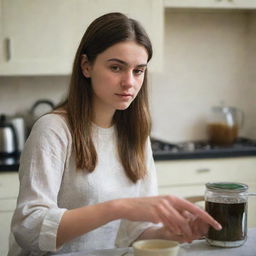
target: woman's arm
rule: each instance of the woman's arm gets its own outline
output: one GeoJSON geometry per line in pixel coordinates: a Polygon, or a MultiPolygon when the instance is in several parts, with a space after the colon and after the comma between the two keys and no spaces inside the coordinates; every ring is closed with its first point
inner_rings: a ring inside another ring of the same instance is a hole
{"type": "Polygon", "coordinates": [[[86,206],[79,208],[66,211],[63,215],[58,228],[57,235],[57,249],[65,243],[73,239],[74,238],[84,234],[97,228],[111,221],[119,219],[121,217],[119,207],[119,200],[113,200],[94,205],[86,206]]]}
{"type": "Polygon", "coordinates": [[[140,239],[151,238],[164,238],[190,242],[204,234],[206,232],[209,225],[213,226],[216,229],[221,229],[220,224],[216,222],[213,218],[204,211],[193,204],[183,199],[173,196],[156,196],[152,197],[130,198],[118,199],[94,205],[66,211],[63,216],[60,223],[57,234],[57,247],[80,235],[84,234],[109,222],[118,219],[126,219],[132,221],[143,221],[163,224],[163,228],[154,228],[146,230],[140,237],[140,239]]]}

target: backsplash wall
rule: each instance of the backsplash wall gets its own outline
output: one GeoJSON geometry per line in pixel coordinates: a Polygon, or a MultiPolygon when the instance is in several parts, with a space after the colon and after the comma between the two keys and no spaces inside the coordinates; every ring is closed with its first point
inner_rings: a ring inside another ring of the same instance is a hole
{"type": "MultiPolygon", "coordinates": [[[[245,124],[242,130],[241,135],[256,139],[256,82],[255,66],[256,60],[256,14],[250,15],[240,12],[209,12],[187,11],[177,12],[171,11],[166,14],[165,41],[165,59],[163,72],[150,74],[150,99],[153,121],[152,135],[173,142],[206,138],[206,122],[210,107],[218,104],[222,101],[226,104],[241,108],[245,113],[245,124]]],[[[50,99],[57,105],[65,96],[69,81],[69,76],[36,76],[34,77],[0,77],[0,113],[13,114],[28,111],[36,100],[44,98],[50,99]]]]}
{"type": "Polygon", "coordinates": [[[5,113],[11,115],[18,113],[23,113],[29,111],[36,100],[40,99],[47,99],[52,100],[54,104],[58,104],[59,102],[65,98],[68,86],[69,80],[69,76],[36,76],[34,77],[0,77],[0,113],[5,113]]]}
{"type": "Polygon", "coordinates": [[[165,42],[165,56],[164,71],[160,74],[154,74],[152,78],[152,93],[153,135],[171,141],[178,141],[200,139],[206,139],[206,124],[211,106],[219,105],[222,101],[225,105],[241,108],[245,114],[245,123],[239,135],[256,139],[256,76],[255,72],[256,56],[256,14],[249,15],[243,12],[209,11],[170,11],[166,13],[165,42]]]}

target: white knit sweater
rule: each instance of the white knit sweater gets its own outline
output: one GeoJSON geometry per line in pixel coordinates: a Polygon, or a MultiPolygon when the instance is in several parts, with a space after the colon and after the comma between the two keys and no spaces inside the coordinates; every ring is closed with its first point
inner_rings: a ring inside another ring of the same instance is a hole
{"type": "Polygon", "coordinates": [[[19,172],[20,188],[17,205],[12,222],[12,232],[10,236],[10,245],[9,256],[34,255],[48,255],[65,253],[90,249],[104,249],[118,247],[126,247],[140,235],[145,229],[149,227],[150,223],[132,222],[125,220],[116,220],[74,239],[57,250],[56,245],[56,233],[63,214],[66,210],[94,204],[117,198],[157,195],[157,185],[155,169],[149,139],[147,143],[147,162],[148,174],[146,178],[134,184],[128,179],[120,162],[116,148],[116,139],[114,127],[108,128],[101,128],[95,125],[93,131],[93,140],[98,156],[98,162],[95,170],[91,173],[76,170],[75,157],[72,148],[72,138],[66,122],[59,114],[49,114],[40,118],[35,124],[27,141],[22,154],[19,172]]]}

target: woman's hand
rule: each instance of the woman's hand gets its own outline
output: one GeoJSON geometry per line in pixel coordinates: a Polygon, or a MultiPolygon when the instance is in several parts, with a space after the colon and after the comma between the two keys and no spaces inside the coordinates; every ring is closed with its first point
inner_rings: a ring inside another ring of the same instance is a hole
{"type": "Polygon", "coordinates": [[[210,225],[217,230],[221,230],[221,225],[216,221],[206,212],[195,205],[184,199],[173,196],[168,195],[166,196],[144,197],[140,198],[132,198],[124,199],[124,214],[127,219],[134,221],[146,221],[154,223],[162,223],[167,233],[169,232],[171,237],[175,237],[177,241],[185,241],[189,242],[200,237],[206,233],[209,225],[210,225]]]}
{"type": "Polygon", "coordinates": [[[161,239],[172,240],[177,241],[181,243],[186,242],[191,242],[194,240],[200,239],[207,233],[209,225],[204,223],[203,224],[204,228],[202,230],[201,227],[202,223],[199,224],[198,221],[192,222],[194,221],[190,221],[192,233],[191,236],[189,236],[185,234],[177,234],[173,232],[169,229],[164,226],[160,227],[153,227],[149,228],[142,233],[138,240],[145,239],[161,239]]]}
{"type": "Polygon", "coordinates": [[[192,232],[192,236],[188,236],[185,234],[177,234],[173,232],[169,229],[164,226],[159,227],[157,226],[151,227],[147,229],[139,236],[137,240],[146,239],[164,239],[177,241],[182,243],[185,242],[192,242],[193,240],[200,239],[204,236],[205,236],[208,230],[209,227],[210,226],[200,219],[194,216],[187,212],[184,212],[182,215],[186,218],[187,218],[189,224],[192,232]]]}

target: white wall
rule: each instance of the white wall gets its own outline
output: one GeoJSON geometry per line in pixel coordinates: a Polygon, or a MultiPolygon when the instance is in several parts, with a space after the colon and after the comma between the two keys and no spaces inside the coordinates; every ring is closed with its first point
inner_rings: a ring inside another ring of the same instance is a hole
{"type": "Polygon", "coordinates": [[[245,113],[245,123],[240,135],[256,138],[256,80],[255,71],[256,51],[255,47],[256,39],[256,28],[255,15],[249,15],[240,12],[192,11],[173,11],[166,14],[165,40],[165,57],[164,72],[160,74],[154,74],[152,80],[153,135],[172,141],[177,141],[206,138],[206,123],[210,107],[218,104],[222,101],[227,105],[241,108],[245,113]]]}

